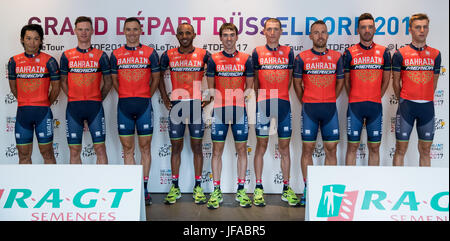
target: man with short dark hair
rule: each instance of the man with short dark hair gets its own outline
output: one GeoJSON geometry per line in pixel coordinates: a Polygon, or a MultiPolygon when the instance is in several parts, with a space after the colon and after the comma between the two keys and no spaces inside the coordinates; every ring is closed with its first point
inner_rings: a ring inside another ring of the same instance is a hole
{"type": "Polygon", "coordinates": [[[105,145],[106,125],[102,103],[112,86],[109,59],[106,53],[91,46],[91,38],[94,32],[92,25],[92,21],[89,17],[81,16],[75,20],[75,33],[77,37],[78,43],[77,47],[66,51],[62,54],[60,62],[61,68],[61,86],[64,93],[68,96],[68,100],[66,112],[66,134],[70,152],[70,164],[82,164],[80,157],[84,123],[86,120],[89,129],[97,158],[97,164],[107,164],[108,160],[105,145]]]}
{"type": "Polygon", "coordinates": [[[327,26],[321,19],[312,24],[309,37],[313,43],[313,48],[302,52],[296,57],[294,64],[294,85],[297,96],[302,105],[302,129],[301,127],[302,143],[301,168],[305,185],[304,194],[301,198],[301,205],[304,206],[306,201],[307,165],[313,165],[312,156],[314,152],[319,126],[320,126],[325,154],[325,165],[336,165],[337,161],[336,152],[339,139],[339,123],[336,102],[344,84],[343,61],[340,53],[326,48],[328,36],[327,26]]]}
{"type": "Polygon", "coordinates": [[[429,32],[429,19],[427,14],[414,14],[410,19],[409,32],[411,33],[412,41],[408,46],[398,49],[393,56],[393,84],[394,92],[399,101],[396,119],[396,148],[393,161],[394,166],[404,166],[404,156],[407,150],[410,137],[415,121],[417,121],[416,127],[419,139],[418,143],[419,159],[419,166],[431,166],[430,150],[434,137],[435,126],[434,93],[437,86],[440,71],[441,57],[440,51],[431,47],[426,44],[426,39],[429,32]]]}
{"type": "Polygon", "coordinates": [[[126,44],[120,48],[113,51],[110,58],[113,85],[119,95],[118,108],[118,127],[119,137],[123,148],[124,160],[124,164],[135,165],[134,152],[135,129],[137,129],[139,147],[141,155],[141,163],[143,166],[145,201],[147,205],[151,204],[151,199],[147,189],[148,182],[151,163],[151,143],[153,131],[153,118],[151,98],[158,87],[160,77],[159,70],[159,58],[157,53],[153,48],[140,44],[140,37],[142,33],[142,28],[140,22],[137,18],[127,18],[124,24],[124,32],[126,39],[126,44]]]}
{"type": "Polygon", "coordinates": [[[206,204],[206,197],[201,186],[201,179],[203,164],[202,141],[204,130],[204,125],[202,117],[202,109],[208,102],[202,100],[201,89],[205,66],[210,56],[209,52],[203,49],[194,47],[193,44],[196,34],[192,25],[187,23],[183,23],[178,26],[176,36],[180,44],[180,48],[174,48],[163,53],[160,63],[161,67],[161,80],[159,84],[160,93],[166,107],[169,111],[169,135],[171,143],[171,157],[172,185],[168,194],[164,201],[167,204],[173,204],[181,197],[181,193],[178,183],[180,171],[181,156],[181,152],[183,148],[185,128],[188,126],[191,139],[190,142],[194,158],[195,183],[193,191],[193,197],[196,204],[206,204]],[[170,98],[167,96],[164,80],[164,74],[168,69],[170,72],[170,77],[172,85],[172,92],[170,98]]]}
{"type": "Polygon", "coordinates": [[[253,204],[257,206],[265,206],[265,201],[263,195],[262,175],[263,169],[263,156],[266,151],[269,138],[270,122],[273,117],[277,120],[278,144],[278,149],[281,155],[281,168],[283,176],[283,183],[282,200],[287,202],[291,206],[299,206],[299,201],[289,184],[290,174],[290,139],[292,132],[291,120],[292,118],[289,94],[289,90],[292,79],[292,72],[294,57],[293,50],[289,47],[280,45],[279,40],[282,33],[281,22],[275,18],[269,18],[265,23],[263,32],[266,38],[266,45],[257,47],[253,50],[252,58],[255,71],[255,88],[257,98],[256,115],[256,126],[255,126],[257,141],[254,160],[254,165],[256,181],[256,185],[253,197],[253,204]]]}
{"type": "Polygon", "coordinates": [[[55,59],[49,55],[41,51],[43,44],[43,40],[44,36],[42,26],[35,24],[28,24],[21,29],[20,41],[25,52],[11,57],[8,63],[8,75],[9,83],[12,94],[16,97],[18,104],[15,127],[15,136],[19,159],[19,164],[32,164],[31,158],[33,146],[33,131],[35,131],[40,152],[44,160],[44,164],[56,164],[53,148],[53,116],[50,106],[57,98],[60,90],[60,75],[58,65],[55,59]]]}
{"type": "Polygon", "coordinates": [[[364,13],[359,17],[357,31],[360,37],[360,43],[353,46],[347,49],[344,54],[344,71],[345,87],[349,97],[349,101],[347,113],[347,133],[348,139],[346,157],[346,165],[356,165],[356,153],[359,148],[362,128],[365,124],[368,140],[367,144],[369,152],[368,166],[378,166],[380,162],[379,154],[379,150],[382,134],[382,108],[381,99],[385,93],[390,81],[391,71],[391,59],[389,49],[373,42],[373,38],[376,30],[373,16],[369,13],[364,13]]]}
{"type": "Polygon", "coordinates": [[[217,209],[223,200],[222,193],[220,187],[222,160],[221,160],[230,121],[238,157],[238,183],[237,194],[235,200],[239,202],[241,207],[251,207],[251,201],[244,188],[247,165],[247,155],[248,121],[245,106],[245,99],[251,90],[253,83],[253,68],[250,56],[247,54],[236,50],[236,43],[238,39],[238,31],[236,26],[231,23],[224,23],[220,29],[220,39],[224,47],[224,51],[212,54],[208,62],[207,75],[209,89],[214,100],[213,119],[211,129],[211,136],[213,143],[213,147],[212,166],[214,189],[206,206],[211,209],[217,209]]]}

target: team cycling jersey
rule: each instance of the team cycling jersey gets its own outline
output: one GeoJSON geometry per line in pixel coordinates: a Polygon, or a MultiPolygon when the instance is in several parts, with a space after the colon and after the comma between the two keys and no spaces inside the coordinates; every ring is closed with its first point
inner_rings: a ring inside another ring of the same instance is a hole
{"type": "Polygon", "coordinates": [[[11,57],[8,64],[8,76],[9,80],[16,80],[18,106],[51,106],[48,98],[50,81],[59,81],[60,77],[59,67],[55,59],[49,55],[43,52],[39,52],[35,55],[31,55],[24,53],[11,57]]]}
{"type": "Polygon", "coordinates": [[[344,79],[343,66],[343,61],[340,53],[332,50],[327,50],[323,52],[318,52],[312,49],[301,52],[296,58],[294,64],[294,78],[303,78],[304,90],[302,101],[305,103],[331,103],[336,102],[336,92],[335,94],[336,79],[344,79]]]}

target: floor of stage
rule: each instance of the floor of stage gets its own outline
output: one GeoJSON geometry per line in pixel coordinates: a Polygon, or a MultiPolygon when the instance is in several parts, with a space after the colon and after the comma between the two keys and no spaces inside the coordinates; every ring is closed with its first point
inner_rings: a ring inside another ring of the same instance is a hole
{"type": "Polygon", "coordinates": [[[242,208],[234,199],[236,194],[224,194],[224,200],[220,207],[215,210],[211,210],[206,207],[206,204],[202,205],[196,205],[193,200],[191,193],[183,193],[181,198],[173,205],[167,205],[163,203],[164,197],[168,194],[164,193],[152,193],[152,205],[146,207],[146,217],[148,221],[304,221],[305,217],[305,207],[291,207],[285,202],[281,200],[281,194],[265,194],[266,207],[261,207],[253,206],[249,208],[242,208]]]}

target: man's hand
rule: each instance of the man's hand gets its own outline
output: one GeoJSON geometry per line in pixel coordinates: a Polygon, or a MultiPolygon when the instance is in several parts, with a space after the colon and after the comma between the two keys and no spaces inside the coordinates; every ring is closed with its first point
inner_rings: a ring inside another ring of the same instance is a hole
{"type": "Polygon", "coordinates": [[[165,106],[168,110],[171,110],[172,106],[172,105],[171,101],[167,98],[162,98],[163,102],[165,106]]]}
{"type": "Polygon", "coordinates": [[[214,99],[214,97],[210,97],[209,100],[206,100],[202,101],[201,107],[203,108],[210,104],[214,99]]]}

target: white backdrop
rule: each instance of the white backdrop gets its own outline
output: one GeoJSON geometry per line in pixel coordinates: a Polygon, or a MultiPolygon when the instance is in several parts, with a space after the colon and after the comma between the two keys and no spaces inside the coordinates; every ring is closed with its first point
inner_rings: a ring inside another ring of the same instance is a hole
{"type": "MultiPolygon", "coordinates": [[[[125,17],[140,17],[143,27],[142,43],[154,47],[160,55],[169,48],[177,47],[178,43],[174,35],[179,21],[190,21],[198,33],[194,46],[206,48],[212,53],[220,51],[218,30],[223,21],[233,21],[241,31],[238,42],[238,49],[250,54],[256,46],[265,44],[265,39],[261,32],[264,17],[280,17],[284,32],[279,42],[293,47],[295,55],[304,50],[311,48],[312,44],[308,37],[309,26],[317,19],[324,19],[330,32],[328,47],[343,53],[346,47],[359,42],[359,37],[356,33],[356,19],[362,12],[370,12],[376,19],[377,34],[374,41],[390,48],[393,55],[394,50],[412,41],[407,29],[409,17],[418,12],[427,13],[431,20],[427,44],[441,51],[442,59],[441,75],[435,95],[436,119],[436,132],[431,154],[433,167],[448,167],[449,145],[448,139],[449,105],[448,63],[449,49],[449,3],[445,0],[402,0],[396,1],[382,0],[378,1],[360,0],[337,1],[323,0],[320,5],[306,1],[284,0],[277,1],[199,0],[140,1],[136,0],[120,1],[90,1],[86,0],[70,1],[47,0],[35,1],[18,0],[1,2],[0,17],[3,32],[1,36],[0,61],[3,65],[0,72],[3,79],[0,83],[0,125],[4,131],[0,135],[0,164],[18,164],[18,156],[14,138],[14,127],[17,104],[9,89],[6,70],[8,59],[24,50],[19,42],[21,27],[28,23],[39,23],[43,25],[45,33],[44,41],[45,51],[59,60],[63,51],[75,47],[77,42],[72,32],[73,24],[77,16],[85,15],[93,18],[96,34],[93,38],[94,46],[109,53],[126,41],[121,31],[125,17]]],[[[154,131],[152,145],[152,162],[149,192],[167,192],[170,187],[170,141],[168,135],[168,114],[157,91],[152,99],[154,112],[154,131]]],[[[383,136],[381,148],[381,166],[391,166],[395,145],[394,123],[397,104],[391,85],[383,98],[383,136]]],[[[300,118],[301,108],[292,88],[290,93],[293,118],[293,130],[291,142],[291,184],[297,193],[303,192],[303,182],[300,170],[301,139],[300,134],[300,118]]],[[[113,89],[103,103],[107,122],[107,151],[110,164],[123,164],[121,146],[118,138],[116,112],[118,95],[113,89]]],[[[282,179],[280,165],[280,156],[277,150],[277,135],[272,135],[264,159],[263,184],[267,193],[281,193],[282,179]]],[[[62,91],[52,108],[55,120],[54,144],[57,163],[66,165],[69,161],[69,151],[65,134],[65,112],[67,98],[62,91]]],[[[235,192],[237,179],[236,168],[237,157],[230,132],[226,142],[223,160],[222,187],[224,192],[235,192]]],[[[182,156],[180,182],[181,192],[192,192],[194,177],[192,158],[189,141],[186,141],[182,156]]],[[[337,101],[338,105],[341,138],[338,147],[338,165],[344,165],[346,148],[346,115],[348,98],[344,90],[337,101]]],[[[203,142],[204,159],[203,174],[203,185],[209,193],[212,188],[211,161],[212,144],[209,125],[207,125],[203,142]]],[[[253,191],[255,182],[253,160],[256,141],[254,128],[250,126],[248,146],[248,157],[247,184],[249,191],[253,191]]],[[[84,164],[95,164],[96,158],[89,132],[84,131],[82,158],[84,164]]],[[[409,166],[418,166],[417,135],[414,128],[405,162],[409,166]]],[[[367,165],[368,153],[364,132],[357,156],[357,165],[367,165]]],[[[320,165],[324,162],[323,146],[319,136],[314,155],[314,163],[320,165]]],[[[33,163],[44,163],[34,141],[33,163]]],[[[249,102],[249,112],[255,112],[254,97],[249,102]]],[[[140,161],[140,153],[136,150],[136,159],[140,161]]],[[[250,114],[249,120],[254,122],[254,114],[250,114]]],[[[205,112],[210,113],[211,105],[205,112]]],[[[166,84],[170,83],[166,74],[166,84]]]]}

